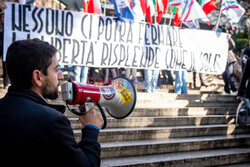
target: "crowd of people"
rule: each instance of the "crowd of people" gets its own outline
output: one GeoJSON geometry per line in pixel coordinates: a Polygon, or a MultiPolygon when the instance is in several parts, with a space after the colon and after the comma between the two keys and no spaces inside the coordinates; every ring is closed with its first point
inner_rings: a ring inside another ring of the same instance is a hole
{"type": "MultiPolygon", "coordinates": [[[[67,79],[71,79],[76,82],[87,84],[92,84],[96,81],[101,82],[98,84],[109,85],[111,80],[119,76],[124,76],[130,79],[135,84],[144,85],[145,92],[155,92],[159,89],[162,88],[163,84],[170,85],[174,85],[174,92],[178,94],[187,94],[188,89],[187,86],[187,71],[153,70],[142,69],[120,68],[102,68],[99,72],[99,76],[94,75],[96,68],[92,67],[67,65],[65,66],[60,66],[60,70],[67,73],[67,79]],[[139,80],[136,73],[140,72],[142,77],[139,80]]],[[[242,56],[239,58],[234,54],[233,50],[235,47],[235,43],[232,37],[232,30],[231,30],[225,26],[215,26],[213,30],[220,32],[224,32],[228,34],[229,49],[228,54],[228,59],[226,68],[224,73],[222,74],[225,85],[224,90],[226,95],[232,94],[235,95],[237,94],[237,89],[233,80],[234,63],[240,60],[242,67],[242,72],[244,68],[244,60],[246,63],[246,56],[242,56]]],[[[0,33],[0,54],[3,59],[3,39],[4,29],[3,31],[4,23],[4,10],[0,7],[0,21],[2,29],[0,33]]],[[[7,89],[9,84],[8,77],[6,71],[5,63],[2,59],[3,83],[3,89],[7,89]]],[[[199,73],[200,86],[208,86],[205,82],[202,73],[199,73]]],[[[193,88],[196,88],[196,72],[193,72],[193,88]]],[[[114,11],[110,11],[108,15],[115,16],[114,11]]],[[[74,9],[67,7],[66,6],[65,10],[74,10],[74,9]]],[[[243,30],[246,31],[246,28],[243,30]]]]}

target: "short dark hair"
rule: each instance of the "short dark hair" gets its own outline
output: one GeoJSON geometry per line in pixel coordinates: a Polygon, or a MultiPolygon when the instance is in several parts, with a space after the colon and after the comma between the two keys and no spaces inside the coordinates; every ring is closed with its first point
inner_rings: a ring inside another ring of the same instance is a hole
{"type": "Polygon", "coordinates": [[[13,42],[9,47],[7,51],[6,60],[6,65],[7,73],[9,77],[10,81],[13,86],[21,86],[19,87],[30,89],[32,86],[32,75],[34,70],[38,70],[40,71],[45,75],[47,75],[47,70],[48,68],[51,64],[53,55],[55,55],[57,51],[55,47],[47,42],[43,41],[39,39],[29,39],[27,40],[21,40],[13,42]]]}

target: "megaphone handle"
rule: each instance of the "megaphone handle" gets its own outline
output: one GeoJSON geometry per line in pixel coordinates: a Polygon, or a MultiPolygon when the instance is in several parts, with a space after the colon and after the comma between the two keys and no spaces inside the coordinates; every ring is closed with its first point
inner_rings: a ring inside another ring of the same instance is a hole
{"type": "Polygon", "coordinates": [[[103,110],[101,105],[97,102],[96,103],[96,104],[100,111],[102,115],[104,122],[103,127],[102,125],[102,129],[105,129],[107,125],[107,119],[105,114],[103,110]]]}
{"type": "MultiPolygon", "coordinates": [[[[102,129],[105,129],[107,125],[107,119],[105,114],[103,110],[101,105],[97,102],[95,103],[94,101],[95,106],[96,104],[99,109],[103,118],[104,122],[103,127],[102,125],[102,129]]],[[[70,111],[75,114],[79,116],[83,115],[86,113],[80,112],[78,112],[74,109],[70,109],[68,105],[68,104],[65,105],[68,107],[69,111],[70,111]]]]}

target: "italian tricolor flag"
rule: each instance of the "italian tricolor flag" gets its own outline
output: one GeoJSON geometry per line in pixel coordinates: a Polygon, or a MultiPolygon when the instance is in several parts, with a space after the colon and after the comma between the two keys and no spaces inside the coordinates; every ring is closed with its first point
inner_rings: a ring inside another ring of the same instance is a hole
{"type": "Polygon", "coordinates": [[[186,2],[188,3],[182,3],[182,5],[181,10],[182,8],[181,19],[184,23],[185,22],[198,19],[202,19],[206,22],[208,23],[206,24],[210,24],[208,19],[205,13],[204,12],[201,7],[196,0],[190,0],[188,1],[186,2]]]}
{"type": "Polygon", "coordinates": [[[157,4],[158,17],[157,18],[157,23],[160,23],[162,18],[163,13],[166,13],[167,6],[168,2],[168,0],[156,0],[157,4]]]}
{"type": "Polygon", "coordinates": [[[156,4],[156,1],[154,0],[147,0],[146,3],[147,1],[146,13],[147,21],[148,23],[152,23],[152,17],[155,13],[155,8],[154,4],[156,4]]]}
{"type": "Polygon", "coordinates": [[[203,10],[206,15],[209,14],[209,13],[217,8],[215,4],[214,0],[200,0],[200,2],[199,3],[203,10]]]}
{"type": "Polygon", "coordinates": [[[182,21],[181,20],[181,9],[179,8],[173,7],[172,9],[172,13],[176,14],[175,15],[173,21],[174,26],[179,26],[180,25],[182,21]]]}
{"type": "Polygon", "coordinates": [[[89,13],[95,13],[100,14],[102,13],[100,1],[98,0],[84,0],[84,12],[89,13]]]}

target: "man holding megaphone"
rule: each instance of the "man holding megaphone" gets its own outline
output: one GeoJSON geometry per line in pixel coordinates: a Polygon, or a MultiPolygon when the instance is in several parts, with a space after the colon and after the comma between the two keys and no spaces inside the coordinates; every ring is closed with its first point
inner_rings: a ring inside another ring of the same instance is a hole
{"type": "Polygon", "coordinates": [[[37,39],[32,39],[13,42],[8,49],[6,60],[7,73],[11,82],[10,86],[7,93],[4,98],[0,99],[0,130],[1,134],[0,141],[1,163],[10,166],[23,166],[27,167],[32,166],[61,166],[73,167],[76,166],[100,166],[100,146],[97,140],[99,131],[103,124],[103,119],[101,113],[97,111],[95,107],[91,108],[90,111],[78,117],[82,125],[82,138],[80,142],[76,144],[73,131],[67,118],[62,114],[65,110],[65,105],[52,105],[47,103],[45,98],[52,100],[58,98],[58,91],[59,81],[63,79],[62,73],[58,67],[58,62],[56,58],[56,48],[48,43],[37,39]]]}

